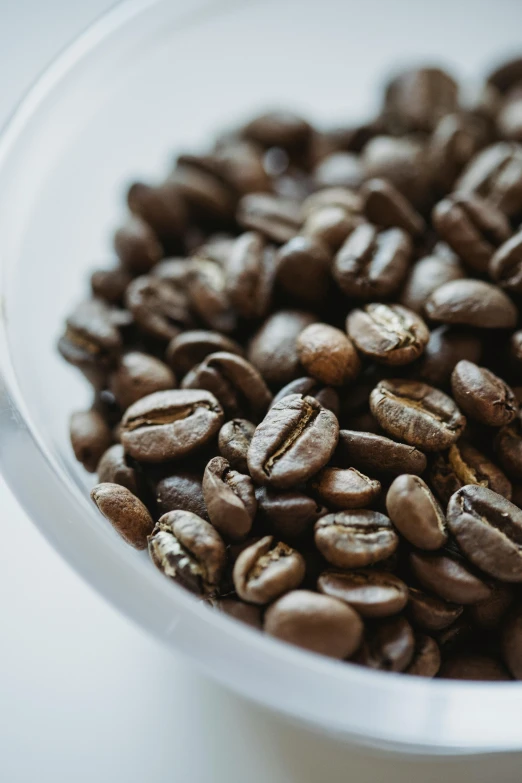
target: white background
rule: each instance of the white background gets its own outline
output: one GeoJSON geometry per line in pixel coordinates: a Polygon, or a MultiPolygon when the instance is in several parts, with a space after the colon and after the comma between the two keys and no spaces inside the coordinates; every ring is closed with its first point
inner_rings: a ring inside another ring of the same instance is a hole
{"type": "MultiPolygon", "coordinates": [[[[518,757],[424,761],[372,754],[314,736],[246,703],[204,679],[160,647],[104,603],[55,554],[24,515],[0,477],[0,783],[134,783],[139,781],[193,783],[314,783],[401,781],[407,779],[428,783],[438,780],[511,783],[522,778],[522,759],[518,757]]],[[[111,3],[106,0],[0,0],[0,125],[39,71],[60,49],[111,3]]]]}

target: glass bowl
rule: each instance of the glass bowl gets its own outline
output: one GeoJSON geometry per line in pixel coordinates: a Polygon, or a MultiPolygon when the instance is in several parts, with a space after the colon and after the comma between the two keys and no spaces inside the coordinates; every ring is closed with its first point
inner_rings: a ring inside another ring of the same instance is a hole
{"type": "Polygon", "coordinates": [[[145,556],[127,547],[100,516],[87,496],[90,478],[74,460],[67,436],[68,413],[90,403],[90,394],[80,375],[61,360],[54,347],[65,314],[85,294],[88,270],[108,257],[110,233],[119,220],[124,185],[132,178],[161,175],[175,149],[195,149],[219,130],[266,106],[295,108],[320,122],[363,118],[377,106],[379,81],[390,67],[413,61],[442,61],[464,79],[511,52],[520,42],[522,4],[513,0],[423,3],[343,0],[238,2],[141,0],[118,6],[84,34],[40,77],[9,123],[0,141],[0,260],[1,264],[0,389],[0,460],[3,473],[24,508],[51,543],[105,598],[173,649],[184,654],[210,676],[248,698],[322,730],[364,743],[423,753],[482,752],[522,748],[522,684],[483,684],[433,681],[375,672],[310,654],[272,640],[205,606],[157,572],[145,556]]]}

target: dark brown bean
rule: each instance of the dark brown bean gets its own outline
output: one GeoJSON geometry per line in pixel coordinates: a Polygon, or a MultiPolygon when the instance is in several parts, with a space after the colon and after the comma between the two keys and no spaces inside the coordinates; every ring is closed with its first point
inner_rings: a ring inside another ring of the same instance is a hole
{"type": "Polygon", "coordinates": [[[93,272],[90,279],[92,293],[95,298],[103,299],[109,304],[120,304],[123,299],[126,289],[132,279],[130,274],[122,267],[118,266],[110,269],[101,269],[93,272]]]}
{"type": "Polygon", "coordinates": [[[519,231],[501,245],[495,252],[490,261],[488,270],[491,277],[500,287],[514,293],[522,294],[522,231],[519,231]]]}
{"type": "Polygon", "coordinates": [[[425,222],[421,216],[401,193],[390,183],[383,179],[374,178],[367,181],[360,190],[364,200],[364,210],[368,221],[385,228],[399,228],[414,236],[420,234],[425,228],[425,222]]]}
{"type": "Polygon", "coordinates": [[[305,370],[313,377],[325,385],[336,386],[346,385],[358,375],[360,370],[360,361],[352,341],[340,330],[325,323],[316,323],[308,326],[298,335],[296,344],[298,357],[305,370]]]}
{"type": "Polygon", "coordinates": [[[397,617],[384,620],[367,631],[360,650],[354,660],[358,664],[377,670],[400,672],[405,670],[412,660],[415,648],[415,640],[412,628],[404,617],[397,617]]]}
{"type": "Polygon", "coordinates": [[[440,650],[436,642],[432,637],[422,634],[415,636],[415,648],[411,662],[405,670],[405,673],[416,676],[433,677],[438,673],[441,665],[441,655],[440,650]]]}
{"type": "Polygon", "coordinates": [[[276,268],[275,263],[275,252],[273,247],[267,246],[261,235],[255,232],[247,232],[239,237],[235,242],[226,269],[226,288],[230,302],[240,316],[249,319],[254,318],[260,318],[266,315],[270,304],[276,268]]]}
{"type": "Polygon", "coordinates": [[[334,389],[319,383],[315,378],[305,377],[295,379],[282,388],[273,398],[272,405],[274,405],[286,396],[293,394],[301,394],[305,396],[311,396],[318,400],[323,406],[338,416],[340,405],[338,392],[334,389]]]}
{"type": "Polygon", "coordinates": [[[302,152],[307,146],[311,137],[312,129],[308,122],[299,116],[289,111],[278,110],[269,112],[258,116],[251,120],[242,130],[242,136],[266,148],[279,147],[290,152],[302,152]]]}
{"type": "Polygon", "coordinates": [[[114,249],[123,267],[132,274],[142,274],[146,273],[163,257],[164,251],[157,236],[146,222],[137,217],[131,217],[122,227],[117,230],[114,236],[114,249]]]}
{"type": "Polygon", "coordinates": [[[512,328],[516,325],[518,317],[517,309],[509,297],[499,288],[483,281],[465,279],[450,281],[434,291],[425,304],[425,311],[428,317],[435,321],[450,324],[456,324],[484,328],[512,328]]]}
{"type": "Polygon", "coordinates": [[[226,351],[242,357],[243,351],[240,345],[230,338],[217,332],[198,330],[189,330],[180,334],[169,343],[166,354],[166,359],[168,363],[180,378],[184,377],[193,367],[201,362],[210,354],[226,351]]]}
{"type": "Polygon", "coordinates": [[[91,490],[91,497],[99,510],[110,522],[118,533],[123,537],[125,541],[137,549],[144,549],[147,545],[147,537],[154,527],[154,523],[146,507],[130,490],[118,484],[108,483],[100,483],[91,490]]]}
{"type": "Polygon", "coordinates": [[[329,252],[336,252],[350,235],[357,225],[363,222],[361,217],[348,211],[344,207],[333,204],[318,207],[308,213],[301,230],[303,236],[328,248],[329,252]]]}
{"type": "MultiPolygon", "coordinates": [[[[449,626],[457,620],[463,612],[464,606],[448,602],[439,597],[430,595],[410,586],[409,591],[409,601],[407,611],[408,617],[414,626],[429,631],[439,631],[449,626]]],[[[477,603],[472,608],[481,604],[477,603]]]]}
{"type": "Polygon", "coordinates": [[[509,216],[517,214],[522,210],[522,146],[514,142],[499,142],[488,147],[476,155],[466,167],[456,184],[456,190],[466,193],[476,193],[489,201],[493,205],[509,216]]]}
{"type": "Polygon", "coordinates": [[[364,178],[364,173],[362,164],[359,156],[353,152],[339,151],[331,154],[322,159],[314,170],[313,175],[316,186],[320,188],[328,188],[339,187],[352,188],[356,189],[360,186],[364,178]]]}
{"type": "Polygon", "coordinates": [[[117,443],[109,447],[104,453],[98,463],[96,469],[99,483],[109,483],[118,484],[125,487],[135,495],[139,495],[139,479],[136,470],[131,466],[127,462],[122,444],[117,443]]]}
{"type": "Polygon", "coordinates": [[[209,519],[203,496],[201,475],[183,471],[179,471],[161,479],[157,484],[155,489],[156,501],[159,512],[163,514],[176,510],[188,511],[197,515],[205,520],[209,519]]]}
{"type": "Polygon", "coordinates": [[[446,525],[443,511],[426,484],[419,476],[403,474],[395,479],[387,493],[386,500],[386,508],[389,516],[395,526],[404,537],[415,546],[421,549],[431,550],[438,549],[446,543],[447,539],[446,525]]]}
{"type": "Polygon", "coordinates": [[[417,368],[420,379],[431,385],[438,387],[449,387],[451,375],[456,364],[462,359],[476,364],[480,362],[483,350],[483,345],[477,333],[459,327],[439,326],[431,331],[429,339],[417,368]]]}
{"type": "Polygon", "coordinates": [[[63,358],[81,370],[95,387],[103,385],[107,371],[115,362],[122,348],[122,338],[111,316],[111,309],[102,300],[90,300],[81,303],[66,320],[66,328],[58,343],[58,348],[63,358]]]}
{"type": "Polygon", "coordinates": [[[401,365],[410,363],[420,356],[429,338],[429,331],[422,318],[415,313],[400,305],[390,304],[370,304],[361,309],[355,309],[348,315],[346,323],[347,332],[359,350],[367,356],[380,363],[391,365],[401,365]]]}
{"type": "Polygon", "coordinates": [[[153,392],[175,388],[176,384],[176,379],[170,368],[158,359],[148,354],[132,351],[123,355],[115,369],[109,377],[109,387],[119,405],[124,409],[128,407],[139,399],[153,392]]]}
{"type": "Polygon", "coordinates": [[[289,295],[297,301],[305,305],[314,305],[322,302],[329,289],[331,257],[329,248],[318,239],[304,236],[296,236],[280,248],[276,255],[276,275],[279,286],[289,295]]]}
{"type": "Polygon", "coordinates": [[[319,578],[317,585],[319,592],[340,599],[352,606],[361,616],[371,618],[381,618],[396,614],[404,608],[408,600],[408,589],[402,580],[391,573],[371,569],[348,572],[325,571],[319,578]]]}
{"type": "Polygon", "coordinates": [[[266,604],[274,600],[283,594],[295,589],[302,583],[305,573],[305,563],[302,557],[298,552],[282,542],[275,542],[273,536],[266,536],[242,551],[234,565],[233,576],[235,589],[240,598],[248,602],[258,604],[266,604]]]}
{"type": "Polygon", "coordinates": [[[449,602],[460,604],[471,604],[486,600],[491,594],[491,588],[480,578],[470,571],[464,562],[445,551],[441,554],[431,554],[416,552],[410,554],[410,565],[415,576],[422,586],[449,602]]]}
{"type": "Polygon", "coordinates": [[[487,369],[479,366],[469,361],[462,360],[455,366],[451,378],[453,397],[465,414],[488,426],[500,427],[510,423],[515,418],[518,408],[518,403],[512,390],[503,380],[487,369]]]}
{"type": "Polygon", "coordinates": [[[201,160],[194,157],[185,155],[179,160],[178,164],[167,181],[170,186],[174,185],[183,198],[189,210],[189,214],[197,220],[221,224],[228,224],[233,218],[236,199],[232,189],[213,171],[205,170],[201,160]]]}
{"type": "Polygon", "coordinates": [[[492,585],[492,592],[489,598],[484,601],[475,604],[468,608],[468,613],[469,617],[478,628],[488,631],[498,628],[515,600],[515,595],[514,588],[510,585],[498,582],[492,585]]]}
{"type": "Polygon", "coordinates": [[[519,413],[514,420],[508,425],[502,428],[497,435],[494,442],[496,455],[501,465],[508,475],[516,479],[522,479],[522,422],[519,413]]]}
{"type": "Polygon", "coordinates": [[[261,631],[262,627],[261,611],[260,607],[232,598],[226,598],[218,600],[217,607],[229,616],[261,631]]]}
{"type": "Polygon", "coordinates": [[[254,366],[260,371],[268,385],[279,387],[288,383],[301,375],[296,346],[296,340],[301,331],[316,320],[313,314],[297,310],[281,310],[268,317],[252,340],[247,356],[254,366]]]}
{"type": "Polygon", "coordinates": [[[394,78],[386,87],[384,111],[386,124],[395,132],[423,131],[428,132],[432,131],[441,117],[458,109],[458,85],[450,75],[441,69],[432,67],[424,67],[404,71],[394,78]]]}
{"type": "Polygon", "coordinates": [[[310,485],[313,491],[322,503],[333,509],[345,509],[364,508],[373,504],[379,495],[381,490],[380,482],[365,475],[354,468],[345,469],[333,467],[325,467],[315,476],[310,485]]]}
{"type": "Polygon", "coordinates": [[[511,679],[500,662],[489,656],[478,654],[469,654],[463,653],[444,660],[439,673],[440,678],[477,681],[507,681],[511,679]]]}
{"type": "Polygon", "coordinates": [[[443,191],[450,191],[455,181],[465,166],[484,144],[487,140],[487,136],[479,119],[470,113],[459,112],[443,116],[437,124],[430,138],[427,152],[430,169],[433,173],[435,185],[443,191]]]}
{"type": "Polygon", "coordinates": [[[266,486],[257,488],[256,493],[259,515],[266,523],[269,529],[284,540],[293,540],[312,530],[313,526],[319,517],[328,513],[327,509],[319,504],[311,497],[298,490],[278,490],[266,486]]]}
{"type": "Polygon", "coordinates": [[[461,262],[455,257],[446,257],[434,254],[420,259],[411,269],[404,284],[400,298],[401,304],[413,311],[419,313],[423,312],[425,303],[431,294],[442,285],[453,280],[464,278],[465,274],[461,262]]]}
{"type": "Polygon", "coordinates": [[[157,186],[152,186],[138,182],[131,185],[127,195],[128,206],[132,213],[140,218],[148,224],[159,239],[167,246],[180,239],[185,231],[187,223],[187,210],[184,200],[175,184],[169,180],[157,186]]]}
{"type": "Polygon", "coordinates": [[[187,287],[188,295],[191,306],[204,323],[212,329],[227,333],[232,332],[237,324],[237,317],[232,307],[225,287],[225,270],[222,264],[203,254],[201,249],[197,256],[191,260],[187,278],[187,287]]]}
{"type": "Polygon", "coordinates": [[[287,242],[297,234],[302,222],[302,213],[300,204],[296,201],[290,199],[263,193],[252,193],[242,197],[239,203],[236,216],[237,221],[244,229],[257,231],[268,239],[280,244],[287,242]]]}
{"type": "Polygon", "coordinates": [[[255,425],[251,422],[244,419],[236,418],[225,423],[220,430],[218,442],[221,455],[228,461],[233,469],[243,473],[248,473],[247,454],[255,429],[255,425]]]}
{"type": "Polygon", "coordinates": [[[388,517],[375,511],[363,510],[341,511],[321,517],[315,524],[315,540],[316,546],[329,563],[340,568],[361,568],[383,560],[393,554],[397,548],[399,540],[388,517]]]}
{"type": "Polygon", "coordinates": [[[511,612],[503,628],[501,641],[502,647],[502,654],[504,662],[515,679],[522,680],[522,610],[519,606],[515,611],[511,612]]]}
{"type": "Polygon", "coordinates": [[[94,473],[102,456],[112,443],[112,433],[106,421],[98,411],[94,410],[72,413],[70,420],[70,440],[76,458],[88,472],[94,473]]]}
{"type": "Polygon", "coordinates": [[[192,320],[186,295],[182,290],[166,283],[160,279],[149,275],[136,278],[127,288],[125,300],[127,306],[139,327],[148,334],[158,339],[167,341],[177,336],[182,326],[189,326],[192,320]]]}
{"type": "Polygon", "coordinates": [[[458,490],[465,485],[477,485],[486,487],[500,494],[509,500],[512,492],[511,484],[502,471],[482,453],[461,439],[457,444],[453,444],[447,453],[438,455],[432,464],[430,470],[430,482],[444,506],[449,502],[450,497],[458,490]]]}
{"type": "Polygon", "coordinates": [[[415,208],[423,209],[430,197],[431,182],[425,145],[419,140],[411,137],[400,138],[389,136],[378,135],[369,140],[362,152],[362,159],[367,178],[382,178],[392,183],[412,204],[415,208]]]}
{"type": "Polygon", "coordinates": [[[521,83],[514,87],[505,95],[504,100],[497,116],[497,127],[500,138],[517,142],[522,142],[522,92],[521,83]]]}
{"type": "Polygon", "coordinates": [[[339,437],[339,453],[344,461],[359,468],[395,475],[405,473],[421,474],[425,469],[427,464],[425,455],[414,447],[399,443],[383,436],[370,432],[347,430],[340,430],[339,437]]]}
{"type": "Polygon", "coordinates": [[[255,496],[253,483],[250,477],[231,469],[230,465],[227,460],[222,457],[214,457],[206,466],[202,484],[203,495],[210,520],[216,529],[223,535],[229,538],[236,539],[244,538],[250,531],[257,508],[257,502],[255,496]]]}

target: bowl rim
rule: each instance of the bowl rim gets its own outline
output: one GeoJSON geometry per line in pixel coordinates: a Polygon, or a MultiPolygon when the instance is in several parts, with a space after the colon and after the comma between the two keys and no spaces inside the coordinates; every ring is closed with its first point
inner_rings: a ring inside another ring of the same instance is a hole
{"type": "MultiPolygon", "coordinates": [[[[102,538],[92,530],[85,531],[94,552],[108,546],[106,565],[114,570],[99,580],[88,553],[63,541],[50,521],[51,495],[28,498],[16,478],[16,469],[4,450],[0,450],[0,469],[21,505],[49,542],[82,578],[118,609],[169,646],[191,657],[208,675],[253,700],[317,728],[350,737],[362,744],[426,753],[486,752],[522,749],[522,733],[511,732],[504,738],[498,730],[488,744],[486,716],[476,713],[480,703],[484,712],[516,724],[522,705],[522,683],[473,683],[425,680],[363,669],[295,648],[245,627],[222,613],[209,611],[201,602],[151,568],[148,563],[124,557],[119,540],[102,538]],[[219,671],[214,669],[208,654],[200,648],[209,632],[216,633],[214,654],[220,656],[219,671]],[[394,706],[410,699],[415,720],[396,722],[394,706]],[[263,679],[266,687],[247,685],[252,672],[235,677],[245,659],[263,679]],[[344,714],[337,703],[333,710],[327,688],[332,688],[346,701],[344,714]],[[115,574],[132,590],[124,596],[116,585],[115,574]],[[275,695],[284,683],[293,697],[289,700],[275,695]],[[357,715],[350,711],[350,699],[357,702],[357,715]],[[311,689],[307,704],[300,689],[311,689]],[[448,733],[449,710],[453,734],[448,733]]],[[[164,13],[169,0],[125,0],[103,14],[63,50],[40,74],[12,112],[0,134],[0,189],[5,178],[5,169],[39,110],[45,107],[59,91],[63,77],[95,55],[97,48],[138,22],[143,13],[164,13]]],[[[0,282],[0,427],[9,426],[54,479],[53,492],[60,492],[63,509],[79,501],[68,478],[43,441],[26,407],[11,357],[3,286],[0,282]]],[[[238,1],[209,0],[202,6],[220,11],[238,5],[238,1]]],[[[85,497],[78,507],[78,515],[86,517],[97,513],[85,497]]],[[[176,9],[181,25],[194,12],[176,9]]],[[[0,275],[4,275],[6,265],[0,237],[0,275]]]]}

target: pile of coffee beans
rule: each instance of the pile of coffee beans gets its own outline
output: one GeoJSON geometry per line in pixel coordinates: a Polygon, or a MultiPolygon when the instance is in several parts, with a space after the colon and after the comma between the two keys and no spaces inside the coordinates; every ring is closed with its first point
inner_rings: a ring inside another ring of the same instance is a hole
{"type": "Polygon", "coordinates": [[[214,607],[277,638],[326,655],[381,670],[461,679],[522,680],[522,72],[522,58],[492,71],[473,105],[464,104],[453,76],[432,66],[402,72],[386,85],[381,113],[367,124],[322,130],[288,111],[266,113],[218,137],[207,153],[180,155],[165,180],[157,184],[133,183],[128,192],[128,219],[114,234],[115,266],[91,274],[92,296],[71,313],[58,346],[63,357],[82,371],[95,390],[92,408],[71,416],[71,440],[76,457],[101,482],[92,490],[93,501],[127,542],[150,553],[151,560],[167,576],[214,607]]]}

